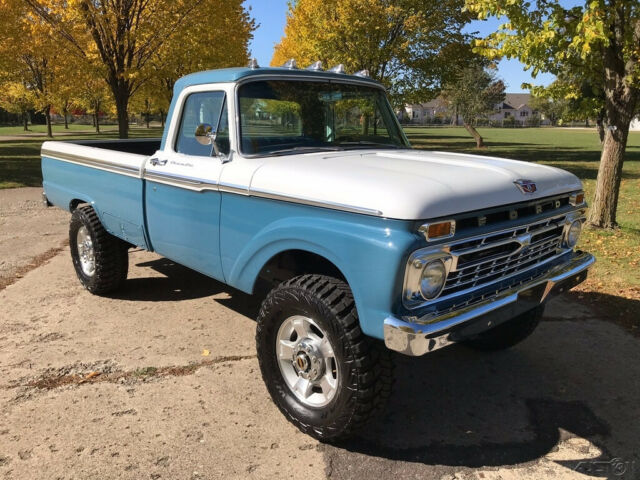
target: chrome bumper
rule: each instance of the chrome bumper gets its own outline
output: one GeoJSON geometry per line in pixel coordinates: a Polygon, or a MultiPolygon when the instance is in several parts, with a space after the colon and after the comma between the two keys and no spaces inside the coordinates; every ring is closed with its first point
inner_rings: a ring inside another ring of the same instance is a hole
{"type": "Polygon", "coordinates": [[[553,268],[542,277],[504,292],[491,299],[436,317],[430,317],[424,321],[409,322],[393,317],[386,318],[384,322],[384,337],[386,346],[391,349],[410,356],[419,356],[472,336],[492,328],[536,307],[553,296],[568,290],[586,279],[588,268],[595,262],[595,258],[589,253],[577,251],[568,263],[553,268]]]}

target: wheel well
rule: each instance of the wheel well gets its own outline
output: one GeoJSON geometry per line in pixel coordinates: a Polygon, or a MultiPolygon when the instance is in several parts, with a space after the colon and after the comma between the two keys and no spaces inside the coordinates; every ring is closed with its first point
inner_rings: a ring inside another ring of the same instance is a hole
{"type": "Polygon", "coordinates": [[[78,199],[73,199],[69,204],[69,211],[72,212],[76,210],[80,205],[89,203],[84,200],[78,199]]]}
{"type": "Polygon", "coordinates": [[[346,282],[346,278],[338,268],[331,261],[320,255],[308,251],[300,250],[287,250],[276,255],[269,260],[263,267],[255,283],[254,292],[259,295],[264,295],[279,284],[294,277],[305,274],[319,274],[337,278],[346,282]]]}

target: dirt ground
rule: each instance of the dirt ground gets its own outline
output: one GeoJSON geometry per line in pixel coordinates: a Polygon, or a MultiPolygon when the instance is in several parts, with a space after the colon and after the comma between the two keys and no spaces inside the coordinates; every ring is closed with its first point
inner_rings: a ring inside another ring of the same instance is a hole
{"type": "Polygon", "coordinates": [[[65,242],[69,213],[39,206],[39,189],[0,190],[0,275],[8,286],[0,291],[0,479],[101,479],[316,478],[349,479],[394,478],[441,479],[640,478],[640,341],[594,313],[572,296],[554,300],[547,309],[547,318],[529,340],[503,353],[481,354],[456,345],[417,359],[396,356],[396,387],[387,413],[346,444],[328,446],[300,433],[283,418],[272,403],[261,380],[253,343],[257,300],[148,252],[131,251],[129,279],[122,293],[109,298],[92,296],[77,282],[65,242]]]}

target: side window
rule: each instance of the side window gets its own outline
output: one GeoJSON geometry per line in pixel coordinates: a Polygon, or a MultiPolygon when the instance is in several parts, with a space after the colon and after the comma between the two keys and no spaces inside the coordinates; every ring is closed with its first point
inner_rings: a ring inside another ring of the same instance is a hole
{"type": "Polygon", "coordinates": [[[175,150],[180,153],[198,156],[212,156],[212,147],[198,143],[195,137],[195,131],[198,125],[205,123],[215,128],[219,121],[217,143],[222,153],[228,154],[230,149],[227,104],[225,100],[225,93],[220,91],[210,92],[194,93],[188,96],[185,102],[178,134],[175,144],[175,150]]]}

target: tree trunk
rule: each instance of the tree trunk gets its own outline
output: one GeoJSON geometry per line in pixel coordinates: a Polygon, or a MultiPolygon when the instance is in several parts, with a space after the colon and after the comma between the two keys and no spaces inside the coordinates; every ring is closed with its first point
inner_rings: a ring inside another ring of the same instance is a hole
{"type": "Polygon", "coordinates": [[[28,115],[26,111],[22,116],[23,120],[23,128],[25,132],[28,131],[28,115]]]}
{"type": "Polygon", "coordinates": [[[592,226],[603,228],[613,228],[617,227],[616,215],[624,158],[630,125],[635,110],[636,98],[630,87],[623,86],[607,95],[606,102],[608,125],[605,132],[604,140],[596,184],[595,196],[589,212],[588,221],[592,226]]]}
{"type": "Polygon", "coordinates": [[[601,111],[596,119],[596,128],[599,138],[601,145],[604,141],[605,134],[604,125],[604,111],[601,111]]]}
{"type": "Polygon", "coordinates": [[[51,138],[53,137],[52,133],[51,116],[50,110],[51,106],[47,105],[44,110],[45,117],[46,121],[47,131],[47,137],[51,138]]]}
{"type": "Polygon", "coordinates": [[[166,127],[165,126],[165,115],[163,110],[161,108],[160,112],[161,124],[162,128],[166,127]]]}
{"type": "Polygon", "coordinates": [[[91,115],[92,119],[92,125],[95,129],[96,125],[96,117],[95,113],[91,115]]]}
{"type": "Polygon", "coordinates": [[[470,124],[465,121],[464,120],[463,124],[465,128],[472,136],[475,139],[477,148],[483,148],[485,147],[484,143],[483,138],[475,128],[470,124]]]}
{"type": "Polygon", "coordinates": [[[145,114],[145,118],[146,128],[149,129],[150,127],[150,114],[148,113],[145,114]]]}
{"type": "Polygon", "coordinates": [[[95,123],[96,133],[100,133],[99,114],[100,108],[100,104],[97,102],[95,102],[94,107],[94,119],[95,123]]]}
{"type": "Polygon", "coordinates": [[[66,108],[63,110],[64,122],[64,128],[68,130],[69,129],[68,122],[68,116],[67,118],[68,112],[66,108]]]}
{"type": "Polygon", "coordinates": [[[110,84],[116,105],[119,137],[121,139],[127,139],[129,131],[128,104],[130,96],[128,86],[119,82],[116,84],[110,84]]]}

